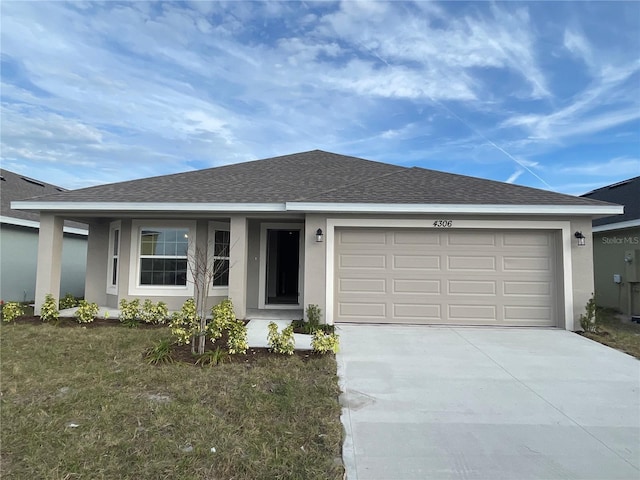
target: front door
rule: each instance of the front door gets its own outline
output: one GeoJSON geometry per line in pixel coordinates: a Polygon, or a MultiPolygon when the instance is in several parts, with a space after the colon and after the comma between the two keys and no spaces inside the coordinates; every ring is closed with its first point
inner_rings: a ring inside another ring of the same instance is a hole
{"type": "Polygon", "coordinates": [[[266,258],[265,304],[270,305],[299,305],[299,275],[300,231],[291,229],[267,229],[266,258]]]}

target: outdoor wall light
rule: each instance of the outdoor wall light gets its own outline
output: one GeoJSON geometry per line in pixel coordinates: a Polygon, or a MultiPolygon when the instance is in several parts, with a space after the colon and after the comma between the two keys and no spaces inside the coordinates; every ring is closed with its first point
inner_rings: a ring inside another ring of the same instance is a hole
{"type": "Polygon", "coordinates": [[[576,231],[574,235],[577,240],[577,245],[580,246],[585,246],[585,237],[581,231],[576,231]]]}
{"type": "Polygon", "coordinates": [[[318,228],[315,234],[316,242],[323,242],[323,233],[322,229],[318,228]]]}

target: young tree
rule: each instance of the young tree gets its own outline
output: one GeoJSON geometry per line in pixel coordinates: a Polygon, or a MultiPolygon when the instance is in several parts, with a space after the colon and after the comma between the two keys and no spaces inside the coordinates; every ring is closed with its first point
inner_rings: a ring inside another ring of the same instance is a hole
{"type": "Polygon", "coordinates": [[[230,266],[228,260],[230,248],[228,242],[218,243],[211,242],[213,248],[203,247],[195,243],[189,250],[187,262],[194,287],[194,298],[199,326],[196,334],[192,340],[192,353],[203,354],[205,350],[207,318],[209,312],[208,305],[209,292],[216,280],[228,274],[230,266]]]}

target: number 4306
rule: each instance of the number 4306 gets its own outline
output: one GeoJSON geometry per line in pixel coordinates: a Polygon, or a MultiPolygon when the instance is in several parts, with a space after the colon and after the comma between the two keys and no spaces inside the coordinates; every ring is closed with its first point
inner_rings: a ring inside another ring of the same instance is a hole
{"type": "Polygon", "coordinates": [[[433,222],[433,226],[437,228],[447,228],[452,227],[453,223],[452,220],[437,220],[433,222]]]}

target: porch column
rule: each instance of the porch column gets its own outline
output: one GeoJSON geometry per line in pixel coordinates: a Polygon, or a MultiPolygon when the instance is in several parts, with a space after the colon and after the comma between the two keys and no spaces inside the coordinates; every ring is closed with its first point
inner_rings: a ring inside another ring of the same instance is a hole
{"type": "MultiPolygon", "coordinates": [[[[85,283],[85,299],[90,302],[94,302],[101,306],[107,305],[107,298],[106,294],[107,282],[107,276],[109,257],[109,223],[103,222],[93,222],[89,224],[89,231],[87,249],[87,261],[85,283]]],[[[120,262],[119,268],[122,270],[121,265],[126,265],[120,262]]]]}
{"type": "Polygon", "coordinates": [[[326,215],[320,214],[311,214],[307,213],[305,217],[305,236],[304,247],[305,251],[304,260],[304,299],[305,305],[302,306],[306,314],[306,307],[311,304],[318,305],[322,312],[322,323],[326,323],[328,319],[332,318],[332,315],[327,315],[326,308],[326,240],[330,235],[326,227],[326,215]],[[319,227],[322,230],[325,238],[323,242],[316,242],[316,232],[319,227]]]}
{"type": "Polygon", "coordinates": [[[51,294],[57,299],[59,299],[60,291],[62,251],[63,245],[63,218],[50,213],[40,212],[40,222],[38,246],[36,283],[35,294],[35,314],[40,316],[42,304],[44,303],[46,294],[51,294]]]}
{"type": "Polygon", "coordinates": [[[246,216],[240,215],[235,215],[230,218],[230,248],[229,257],[230,259],[228,296],[233,302],[236,316],[240,319],[246,318],[247,280],[248,233],[248,225],[246,216]]]}

